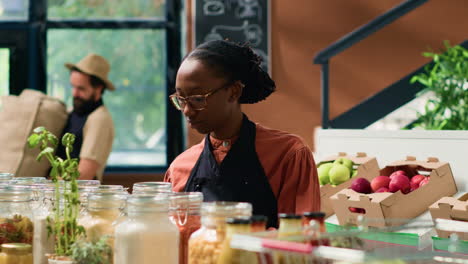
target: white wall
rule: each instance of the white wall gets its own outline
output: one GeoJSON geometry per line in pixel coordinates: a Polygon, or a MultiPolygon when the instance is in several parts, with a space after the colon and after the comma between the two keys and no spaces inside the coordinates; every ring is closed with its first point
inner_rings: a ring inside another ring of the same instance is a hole
{"type": "Polygon", "coordinates": [[[468,192],[468,131],[434,131],[412,130],[383,131],[379,130],[353,130],[331,129],[323,129],[317,128],[315,135],[315,158],[317,163],[322,159],[328,156],[341,152],[346,152],[353,155],[357,152],[365,152],[370,156],[376,157],[380,167],[382,168],[393,161],[402,160],[407,156],[414,156],[419,160],[424,160],[430,157],[437,157],[441,161],[449,162],[458,188],[459,194],[462,192],[468,192]]]}

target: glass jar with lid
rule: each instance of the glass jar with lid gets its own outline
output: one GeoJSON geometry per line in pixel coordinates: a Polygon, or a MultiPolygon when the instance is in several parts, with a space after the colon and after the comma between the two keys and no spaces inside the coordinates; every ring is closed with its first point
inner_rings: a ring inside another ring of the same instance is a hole
{"type": "Polygon", "coordinates": [[[97,190],[98,190],[99,187],[96,185],[81,185],[83,186],[78,186],[79,199],[80,203],[80,214],[79,212],[80,217],[84,217],[84,216],[87,212],[86,207],[87,209],[87,203],[88,195],[93,192],[97,190]]]}
{"type": "Polygon", "coordinates": [[[124,191],[128,192],[128,188],[126,188],[122,185],[99,185],[96,191],[101,192],[111,192],[120,191],[124,191]]]}
{"type": "Polygon", "coordinates": [[[231,248],[231,242],[233,234],[245,234],[251,232],[251,228],[252,218],[249,219],[229,218],[226,221],[226,237],[223,243],[219,258],[216,264],[226,264],[243,263],[256,264],[258,263],[257,256],[254,252],[250,252],[245,250],[231,248]]]}
{"type": "MultiPolygon", "coordinates": [[[[79,224],[85,227],[87,239],[92,242],[96,242],[104,235],[112,236],[114,232],[114,223],[121,215],[126,205],[127,195],[122,192],[121,193],[103,192],[93,192],[88,194],[87,205],[87,214],[83,217],[79,219],[79,224]]],[[[113,239],[110,240],[110,245],[113,245],[113,239]]]]}
{"type": "Polygon", "coordinates": [[[201,228],[192,234],[189,240],[189,264],[197,264],[201,263],[206,264],[216,264],[218,260],[221,249],[226,233],[226,219],[231,218],[240,218],[249,219],[252,215],[252,206],[250,203],[236,202],[206,202],[202,204],[201,213],[201,228]]]}
{"type": "Polygon", "coordinates": [[[139,183],[134,183],[132,193],[138,194],[139,193],[147,193],[147,194],[151,193],[168,192],[172,192],[172,184],[168,182],[137,182],[139,183]]]}
{"type": "Polygon", "coordinates": [[[302,233],[302,215],[282,213],[278,215],[280,220],[278,232],[278,237],[285,237],[290,236],[301,235],[302,233]]]}
{"type": "Polygon", "coordinates": [[[1,245],[0,264],[33,264],[32,246],[30,244],[22,243],[6,243],[1,245]]]}
{"type": "Polygon", "coordinates": [[[32,219],[33,214],[30,206],[31,200],[31,189],[23,188],[22,189],[7,186],[5,187],[0,187],[0,244],[7,243],[23,243],[32,244],[33,236],[33,224],[32,219]]]}
{"type": "Polygon", "coordinates": [[[12,179],[13,179],[14,175],[15,174],[9,173],[0,172],[0,185],[5,185],[9,184],[12,179]]]}
{"type": "Polygon", "coordinates": [[[47,181],[48,180],[44,177],[16,177],[9,181],[13,184],[24,185],[29,185],[41,183],[46,183],[47,181]]]}
{"type": "Polygon", "coordinates": [[[47,226],[47,218],[52,214],[53,208],[53,204],[55,201],[55,187],[52,185],[40,185],[35,187],[39,197],[39,206],[34,211],[34,229],[33,250],[34,264],[47,264],[48,260],[45,254],[50,254],[54,253],[54,242],[53,237],[48,235],[47,226]]]}
{"type": "Polygon", "coordinates": [[[172,221],[176,224],[179,229],[180,234],[179,251],[179,263],[183,264],[187,263],[188,259],[188,242],[190,237],[192,233],[199,229],[201,225],[200,214],[201,207],[203,200],[203,194],[200,192],[180,192],[176,193],[172,193],[170,196],[171,204],[170,216],[172,221]]]}
{"type": "Polygon", "coordinates": [[[129,196],[127,200],[127,218],[116,226],[114,234],[115,238],[114,264],[149,264],[158,263],[177,264],[179,255],[179,231],[177,227],[169,218],[169,194],[160,193],[155,195],[142,195],[134,194],[129,196]]]}
{"type": "Polygon", "coordinates": [[[77,180],[77,185],[80,186],[98,186],[100,185],[100,181],[98,180],[77,180]]]}

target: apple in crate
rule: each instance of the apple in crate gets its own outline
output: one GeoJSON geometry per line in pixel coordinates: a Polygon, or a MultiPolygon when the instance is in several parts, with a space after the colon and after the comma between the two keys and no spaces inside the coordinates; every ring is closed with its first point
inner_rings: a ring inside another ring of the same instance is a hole
{"type": "Polygon", "coordinates": [[[333,163],[334,164],[338,164],[346,166],[349,169],[350,173],[353,169],[354,162],[352,160],[345,158],[340,158],[336,159],[333,163]]]}
{"type": "Polygon", "coordinates": [[[386,192],[390,192],[390,191],[388,187],[383,187],[379,188],[379,189],[374,192],[376,193],[386,192]]]}
{"type": "Polygon", "coordinates": [[[416,174],[418,175],[415,175],[411,178],[410,183],[414,184],[419,186],[420,182],[426,178],[424,175],[416,174]]]}
{"type": "Polygon", "coordinates": [[[371,187],[374,192],[375,192],[379,189],[383,187],[384,187],[388,188],[391,180],[388,176],[381,175],[383,176],[378,176],[373,179],[372,179],[371,183],[371,187]]]}
{"type": "Polygon", "coordinates": [[[419,187],[421,187],[429,182],[430,178],[431,177],[426,177],[426,178],[422,180],[419,184],[419,187]]]}
{"type": "Polygon", "coordinates": [[[323,163],[325,164],[321,164],[317,169],[320,185],[324,185],[330,183],[329,170],[333,167],[333,163],[323,163]]]}
{"type": "Polygon", "coordinates": [[[357,192],[367,194],[372,193],[372,190],[370,182],[367,179],[363,178],[357,178],[352,182],[351,189],[352,189],[357,192]]]}
{"type": "Polygon", "coordinates": [[[389,188],[390,192],[396,192],[400,190],[402,193],[406,194],[410,192],[410,187],[411,189],[410,182],[410,181],[408,177],[404,175],[397,175],[390,179],[389,188]]]}
{"type": "Polygon", "coordinates": [[[339,164],[333,164],[332,168],[330,169],[329,174],[331,184],[339,185],[340,184],[350,179],[350,171],[347,166],[339,164]]]}
{"type": "Polygon", "coordinates": [[[405,171],[401,170],[397,170],[399,171],[396,171],[392,173],[391,174],[389,177],[390,179],[394,178],[394,177],[399,175],[403,175],[408,178],[408,176],[407,176],[405,171]]]}

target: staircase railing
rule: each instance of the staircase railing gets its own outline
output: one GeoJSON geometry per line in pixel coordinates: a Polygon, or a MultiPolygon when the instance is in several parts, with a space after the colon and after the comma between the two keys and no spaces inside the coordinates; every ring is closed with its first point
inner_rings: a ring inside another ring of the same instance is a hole
{"type": "MultiPolygon", "coordinates": [[[[406,89],[409,85],[404,85],[405,80],[407,84],[411,75],[410,75],[384,90],[377,97],[370,99],[360,107],[352,109],[334,120],[330,120],[329,115],[329,63],[330,59],[362,40],[428,1],[429,0],[408,0],[393,8],[370,22],[351,32],[318,53],[313,60],[314,64],[322,64],[321,75],[321,88],[322,96],[321,100],[322,122],[322,128],[363,128],[394,110],[397,107],[403,105],[403,101],[408,102],[410,97],[422,89],[421,85],[413,84],[411,89],[406,89]],[[395,90],[405,93],[405,97],[398,93],[397,100],[393,100],[391,104],[381,104],[391,100],[387,98],[395,94],[395,90]],[[349,119],[350,115],[358,118],[358,120],[354,119],[350,123],[349,119]],[[368,108],[372,111],[367,112],[366,108],[379,106],[379,109],[373,108],[368,108]],[[366,106],[363,110],[362,106],[366,106]]],[[[419,69],[416,73],[423,69],[419,69]]]]}

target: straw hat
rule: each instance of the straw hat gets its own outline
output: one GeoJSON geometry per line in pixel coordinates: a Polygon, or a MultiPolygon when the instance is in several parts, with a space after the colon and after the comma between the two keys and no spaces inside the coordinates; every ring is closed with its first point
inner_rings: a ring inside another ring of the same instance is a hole
{"type": "Polygon", "coordinates": [[[112,91],[115,90],[115,86],[108,79],[108,74],[110,70],[110,66],[105,58],[97,54],[91,53],[78,62],[77,64],[67,63],[64,65],[70,70],[76,68],[84,73],[95,76],[101,79],[106,84],[106,88],[112,91]]]}

